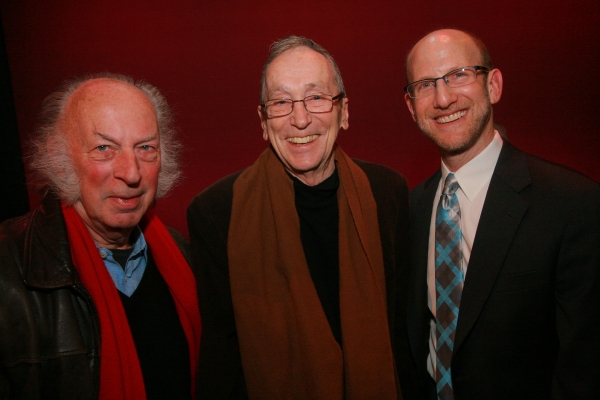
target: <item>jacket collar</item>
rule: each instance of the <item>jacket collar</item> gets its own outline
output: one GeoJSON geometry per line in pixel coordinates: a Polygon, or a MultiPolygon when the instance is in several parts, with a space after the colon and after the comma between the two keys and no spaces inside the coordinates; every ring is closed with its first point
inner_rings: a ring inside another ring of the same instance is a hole
{"type": "Polygon", "coordinates": [[[50,289],[73,285],[80,282],[76,271],[71,259],[70,247],[61,208],[61,204],[56,194],[48,191],[42,200],[32,212],[29,223],[25,232],[23,267],[23,279],[27,286],[50,289]]]}
{"type": "Polygon", "coordinates": [[[459,322],[456,330],[454,354],[458,351],[479,317],[492,291],[505,259],[514,239],[522,219],[527,211],[529,203],[521,193],[531,184],[531,180],[527,164],[526,155],[505,141],[489,187],[479,223],[469,263],[469,268],[462,295],[459,322]]]}

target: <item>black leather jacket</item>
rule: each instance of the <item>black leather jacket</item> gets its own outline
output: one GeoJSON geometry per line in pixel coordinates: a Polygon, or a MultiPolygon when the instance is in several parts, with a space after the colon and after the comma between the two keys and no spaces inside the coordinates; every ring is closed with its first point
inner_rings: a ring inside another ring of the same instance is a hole
{"type": "MultiPolygon", "coordinates": [[[[99,350],[100,346],[99,323],[97,311],[88,292],[80,281],[71,259],[66,229],[59,200],[49,193],[33,211],[21,217],[5,221],[0,226],[0,399],[22,398],[27,399],[55,398],[76,399],[94,399],[98,397],[99,385],[99,350]]],[[[186,243],[180,235],[175,238],[180,247],[186,243]]]]}

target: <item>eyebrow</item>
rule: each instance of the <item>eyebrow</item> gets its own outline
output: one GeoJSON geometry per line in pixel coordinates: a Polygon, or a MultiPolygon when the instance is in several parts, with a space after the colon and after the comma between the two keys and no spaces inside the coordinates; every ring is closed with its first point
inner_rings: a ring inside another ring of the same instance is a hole
{"type": "MultiPolygon", "coordinates": [[[[107,135],[97,131],[95,131],[94,134],[112,143],[117,144],[118,144],[116,140],[107,135]]],[[[137,144],[147,142],[156,139],[158,135],[156,133],[144,138],[136,143],[137,144]]]]}

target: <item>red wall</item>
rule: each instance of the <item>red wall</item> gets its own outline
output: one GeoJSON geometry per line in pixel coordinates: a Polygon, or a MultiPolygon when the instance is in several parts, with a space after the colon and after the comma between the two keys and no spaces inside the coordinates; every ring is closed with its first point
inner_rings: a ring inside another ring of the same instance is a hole
{"type": "MultiPolygon", "coordinates": [[[[505,83],[503,97],[494,110],[495,119],[506,127],[510,141],[526,151],[579,170],[600,182],[600,79],[598,75],[600,60],[600,3],[596,0],[531,2],[522,0],[445,2],[430,0],[403,2],[399,0],[372,1],[340,0],[270,1],[248,2],[220,0],[184,1],[65,1],[2,0],[1,7],[19,126],[23,144],[34,127],[42,99],[66,77],[101,71],[119,72],[145,79],[162,89],[174,110],[181,139],[185,145],[184,164],[185,181],[167,198],[158,201],[157,211],[165,222],[186,234],[185,210],[192,197],[217,179],[251,164],[266,145],[262,139],[257,111],[261,71],[270,43],[289,34],[309,36],[329,50],[339,63],[349,98],[350,130],[341,132],[339,142],[349,155],[390,166],[406,175],[413,187],[440,166],[436,148],[422,136],[410,117],[403,100],[404,58],[413,43],[430,30],[447,26],[469,30],[481,36],[491,52],[494,63],[502,70],[505,83]]],[[[31,202],[37,202],[37,195],[30,194],[31,202]]]]}

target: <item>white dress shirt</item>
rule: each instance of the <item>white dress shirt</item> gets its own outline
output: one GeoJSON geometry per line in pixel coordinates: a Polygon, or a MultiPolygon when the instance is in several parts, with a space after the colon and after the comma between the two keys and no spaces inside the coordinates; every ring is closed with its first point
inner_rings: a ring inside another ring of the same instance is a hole
{"type": "MultiPolygon", "coordinates": [[[[463,256],[461,267],[464,279],[466,278],[468,264],[478,225],[487,192],[503,143],[500,134],[496,131],[493,139],[487,147],[478,155],[454,173],[460,187],[456,192],[461,211],[462,249],[463,256]]],[[[432,215],[430,225],[427,278],[428,290],[428,305],[434,317],[436,313],[435,262],[435,221],[437,208],[446,176],[451,172],[442,160],[441,165],[442,178],[439,183],[432,206],[432,215]]],[[[436,358],[435,354],[436,336],[436,323],[435,318],[430,322],[431,327],[429,345],[430,351],[427,362],[427,370],[435,380],[436,358]]]]}

